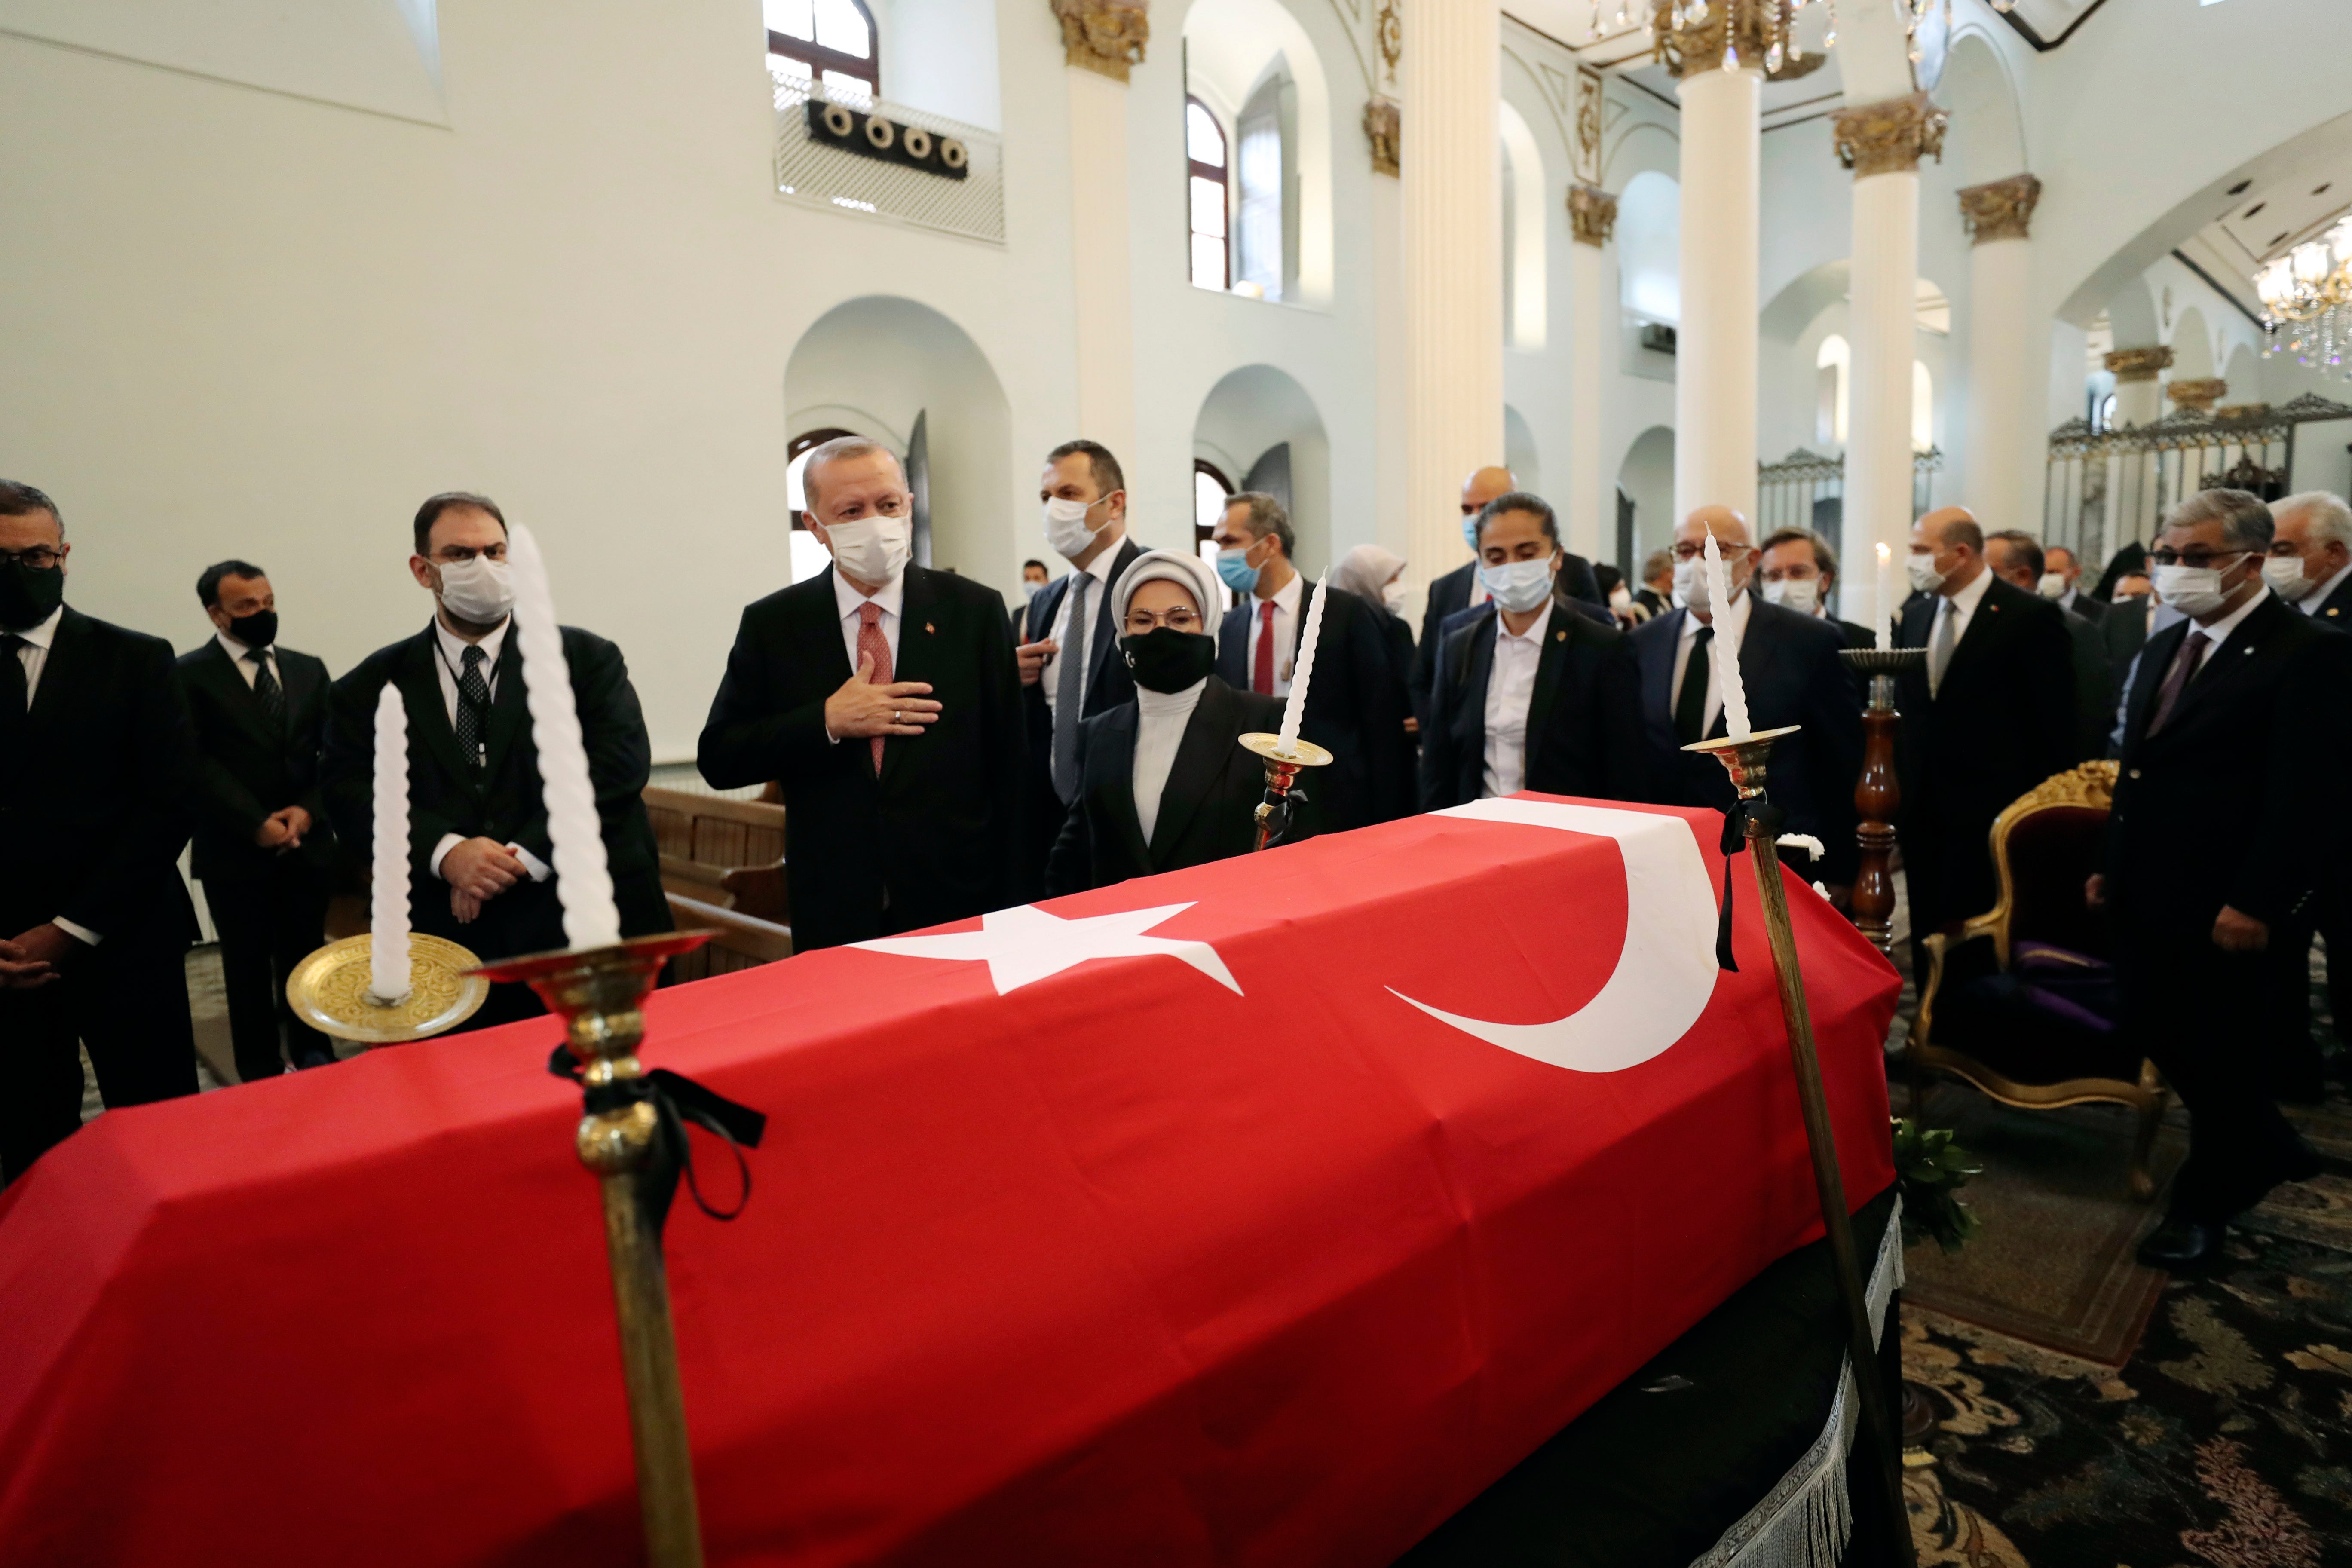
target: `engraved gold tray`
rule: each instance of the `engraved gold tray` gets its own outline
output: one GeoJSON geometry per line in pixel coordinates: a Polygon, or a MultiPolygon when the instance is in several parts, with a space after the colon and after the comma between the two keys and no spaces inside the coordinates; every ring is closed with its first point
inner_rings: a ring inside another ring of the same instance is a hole
{"type": "Polygon", "coordinates": [[[328,943],[302,959],[288,980],[287,993],[293,1010],[305,1023],[332,1037],[371,1045],[411,1042],[448,1031],[469,1018],[488,996],[489,982],[472,973],[481,961],[457,943],[427,933],[410,934],[413,993],[400,1003],[387,1007],[372,1003],[366,996],[371,974],[371,937],[365,933],[328,943]]]}

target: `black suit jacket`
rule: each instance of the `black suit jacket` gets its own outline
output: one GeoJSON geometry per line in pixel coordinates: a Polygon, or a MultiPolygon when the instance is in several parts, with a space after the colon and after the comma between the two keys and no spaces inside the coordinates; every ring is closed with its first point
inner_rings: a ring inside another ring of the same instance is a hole
{"type": "MultiPolygon", "coordinates": [[[[1412,684],[1413,710],[1427,729],[1430,720],[1430,702],[1437,674],[1435,662],[1448,620],[1469,607],[1469,597],[1478,563],[1474,559],[1432,581],[1428,591],[1412,684]]],[[[1601,610],[1604,618],[1613,624],[1589,560],[1563,550],[1562,564],[1555,584],[1556,596],[1576,600],[1601,610]]]]}
{"type": "MultiPolygon", "coordinates": [[[[1544,793],[1594,798],[1647,799],[1638,710],[1638,672],[1628,637],[1556,605],[1541,645],[1528,710],[1523,788],[1544,793]]],[[[1491,604],[1478,607],[1448,633],[1429,727],[1423,732],[1420,778],[1421,809],[1436,810],[1480,799],[1485,784],[1485,717],[1500,618],[1491,604]]]]}
{"type": "Polygon", "coordinates": [[[179,658],[176,674],[191,717],[199,761],[192,859],[194,875],[208,882],[259,879],[270,873],[283,858],[255,843],[255,833],[268,816],[288,805],[300,805],[314,824],[295,856],[323,877],[334,865],[334,839],[319,782],[330,679],[326,665],[315,657],[280,647],[274,652],[285,708],[275,721],[216,637],[179,658]]]}
{"type": "Polygon", "coordinates": [[[2107,603],[2093,597],[2089,593],[2078,591],[2072,605],[2062,605],[2061,607],[2095,626],[2104,620],[2110,606],[2107,603]]]}
{"type": "MultiPolygon", "coordinates": [[[[519,883],[485,903],[477,921],[461,925],[450,909],[450,888],[431,869],[434,851],[446,834],[519,844],[550,866],[553,854],[526,694],[520,642],[511,625],[499,647],[483,767],[472,768],[460,752],[439,682],[440,652],[430,624],[421,633],[374,652],[330,688],[321,775],[328,813],[350,857],[363,869],[372,859],[375,712],[386,683],[398,689],[408,725],[410,917],[415,930],[455,941],[486,960],[560,949],[567,944],[556,880],[519,883]]],[[[650,769],[650,747],[639,704],[616,645],[584,630],[565,626],[561,632],[624,934],[632,936],[671,930],[654,835],[641,797],[650,769]]]]}
{"type": "MultiPolygon", "coordinates": [[[[1774,745],[1768,795],[1784,812],[1784,831],[1816,837],[1826,851],[1820,862],[1806,862],[1814,878],[1837,886],[1852,881],[1859,862],[1853,795],[1863,763],[1861,715],[1850,673],[1838,655],[1844,643],[1833,623],[1763,602],[1750,595],[1749,618],[1740,644],[1739,666],[1753,729],[1759,731],[1794,724],[1802,729],[1774,745]]],[[[1684,752],[1674,723],[1674,664],[1687,607],[1643,624],[1630,637],[1641,668],[1641,710],[1652,799],[1663,805],[1710,806],[1727,812],[1737,801],[1728,775],[1714,757],[1684,752]]],[[[1707,735],[1719,738],[1729,731],[1720,710],[1707,735]]]]}
{"type": "MultiPolygon", "coordinates": [[[[1212,675],[1188,721],[1163,791],[1150,842],[1142,835],[1132,787],[1135,751],[1140,719],[1135,700],[1085,721],[1079,735],[1083,780],[1050,858],[1045,884],[1049,894],[1059,895],[1244,854],[1255,843],[1255,809],[1264,796],[1265,776],[1261,759],[1236,743],[1244,733],[1279,731],[1283,705],[1279,700],[1236,689],[1212,675]]],[[[1311,804],[1300,811],[1285,842],[1312,836],[1314,813],[1311,804]]]]}
{"type": "MultiPolygon", "coordinates": [[[[1410,756],[1386,637],[1375,621],[1373,608],[1352,594],[1332,593],[1319,636],[1318,651],[1301,724],[1301,732],[1334,752],[1334,763],[1318,772],[1323,791],[1316,798],[1325,830],[1345,830],[1411,814],[1410,756]]],[[[1253,598],[1226,613],[1221,629],[1216,674],[1238,691],[1249,691],[1249,636],[1257,601],[1253,598]]],[[[1309,580],[1301,595],[1295,636],[1301,642],[1314,609],[1316,585],[1309,580]]]]}
{"type": "Polygon", "coordinates": [[[67,606],[62,611],[26,718],[26,743],[17,756],[0,755],[0,925],[7,937],[62,916],[111,944],[184,947],[196,934],[194,909],[175,862],[190,834],[195,766],[191,726],[175,680],[172,648],[164,640],[95,619],[67,606]]]}
{"type": "Polygon", "coordinates": [[[2076,717],[2075,752],[2078,759],[2104,756],[2107,749],[2107,738],[2114,726],[2116,705],[2116,681],[2110,672],[2105,640],[2100,626],[2071,611],[2060,610],[2069,635],[2072,654],[2076,717]]]}
{"type": "Polygon", "coordinates": [[[1843,620],[1832,620],[1829,623],[1837,629],[1843,640],[1843,647],[1851,649],[1875,649],[1878,646],[1877,635],[1870,628],[1859,624],[1843,620]]]}
{"type": "Polygon", "coordinates": [[[2125,689],[2133,662],[2147,638],[2147,600],[2144,595],[2117,598],[2108,605],[2109,612],[2096,625],[2106,658],[2111,691],[2119,693],[2125,689]]]}
{"type": "MultiPolygon", "coordinates": [[[[1903,719],[1896,744],[1902,843],[1917,934],[1990,909],[1995,889],[1988,836],[1993,818],[2013,800],[2077,761],[2080,731],[2074,670],[2074,646],[2057,605],[1995,577],[1953,651],[1938,693],[1931,700],[1926,659],[1897,675],[1897,701],[1903,719]]],[[[1938,595],[1924,595],[1905,607],[1898,647],[1929,647],[1938,595]]]]}
{"type": "Polygon", "coordinates": [[[1634,597],[1637,603],[1646,609],[1651,616],[1662,616],[1674,607],[1669,599],[1658,594],[1654,590],[1643,586],[1634,590],[1634,597]]]}
{"type": "Polygon", "coordinates": [[[718,788],[780,782],[786,807],[787,875],[796,949],[823,948],[969,917],[1015,903],[1024,867],[1034,858],[1021,829],[1029,764],[1023,703],[1006,611],[998,592],[952,574],[913,565],[906,568],[895,679],[929,683],[942,711],[920,737],[888,737],[877,779],[867,739],[829,740],[824,723],[824,700],[852,677],[830,565],[825,572],[748,605],[698,749],[702,776],[718,788]]]}
{"type": "Polygon", "coordinates": [[[2276,927],[2290,921],[2339,863],[2344,833],[2335,819],[2352,738],[2352,639],[2335,637],[2273,595],[2248,615],[2183,689],[2168,722],[2154,735],[2147,733],[2158,694],[2191,624],[2178,622],[2150,638],[2127,700],[2123,747],[2106,841],[2107,895],[2119,933],[2145,958],[2148,944],[2206,943],[2214,918],[2224,904],[2276,927]]]}
{"type": "MultiPolygon", "coordinates": [[[[1054,786],[1052,773],[1054,711],[1045,700],[1046,684],[1059,676],[1058,665],[1023,690],[1029,767],[1025,801],[1029,858],[1016,891],[1021,899],[1034,899],[1043,890],[1044,865],[1061,830],[1068,810],[1054,786]]],[[[1081,710],[1073,721],[1107,712],[1134,699],[1136,686],[1117,645],[1121,629],[1115,621],[1110,588],[1144,549],[1130,536],[1122,538],[1113,556],[1108,582],[1089,586],[1091,628],[1087,638],[1088,668],[1081,710]]],[[[1053,580],[1030,600],[1016,634],[1016,643],[1047,638],[1073,584],[1083,574],[1075,569],[1053,580]]]]}
{"type": "MultiPolygon", "coordinates": [[[[2307,617],[2316,624],[2342,631],[2352,632],[2352,578],[2347,578],[2307,617]]],[[[2301,606],[2290,606],[2299,612],[2301,606]]]]}

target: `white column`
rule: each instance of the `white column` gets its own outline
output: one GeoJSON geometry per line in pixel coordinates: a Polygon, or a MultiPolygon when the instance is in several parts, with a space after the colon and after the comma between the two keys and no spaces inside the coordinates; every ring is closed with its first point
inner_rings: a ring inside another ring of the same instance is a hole
{"type": "Polygon", "coordinates": [[[1958,500],[1992,526],[2041,530],[2046,465],[2045,437],[2039,418],[2047,373],[2048,334],[2032,330],[2030,297],[2032,254],[2028,228],[2042,184],[2028,174],[1959,191],[1958,202],[1973,239],[1970,265],[1967,466],[1958,500]]]}
{"type": "Polygon", "coordinates": [[[1604,471],[1601,452],[1602,406],[1607,346],[1613,341],[1616,314],[1609,296],[1605,250],[1613,231],[1617,198],[1589,185],[1570,185],[1567,197],[1571,219],[1570,273],[1569,478],[1564,515],[1568,550],[1596,562],[1613,560],[1614,473],[1604,471]]]}
{"type": "Polygon", "coordinates": [[[1135,343],[1129,224],[1127,85],[1129,66],[1141,60],[1148,31],[1143,5],[1133,0],[1106,5],[1100,0],[1064,0],[1055,7],[1065,22],[1070,134],[1069,183],[1072,208],[1077,434],[1106,445],[1128,465],[1138,463],[1135,343]],[[1071,27],[1088,16],[1115,23],[1123,34],[1071,27]]]}
{"type": "MultiPolygon", "coordinates": [[[[1842,510],[1842,554],[1848,562],[1871,563],[1881,542],[1899,557],[1907,552],[1913,494],[1911,425],[1916,302],[1918,189],[1917,162],[1922,150],[1939,151],[1944,114],[1920,95],[1843,110],[1837,118],[1836,135],[1840,157],[1854,171],[1849,326],[1851,351],[1849,430],[1842,510]]],[[[1877,573],[1850,568],[1840,592],[1855,594],[1849,617],[1874,628],[1885,626],[1895,605],[1876,603],[1877,573]]]]}
{"type": "Polygon", "coordinates": [[[2162,415],[2162,385],[2158,379],[2159,373],[2173,364],[2173,351],[2168,344],[2145,347],[2120,348],[2104,356],[2105,366],[2116,377],[2115,425],[2118,427],[2152,423],[2162,415]]]}
{"type": "Polygon", "coordinates": [[[1465,559],[1457,502],[1460,482],[1475,468],[1504,461],[1503,376],[1498,137],[1500,33],[1497,7],[1462,0],[1404,0],[1401,157],[1406,399],[1405,438],[1410,581],[1422,587],[1465,559]]]}
{"type": "Polygon", "coordinates": [[[1725,70],[1707,50],[1685,56],[1685,75],[1677,89],[1682,104],[1679,269],[1681,314],[1676,341],[1675,509],[1676,521],[1701,505],[1727,504],[1754,519],[1757,505],[1761,54],[1750,50],[1738,69],[1725,70]]]}

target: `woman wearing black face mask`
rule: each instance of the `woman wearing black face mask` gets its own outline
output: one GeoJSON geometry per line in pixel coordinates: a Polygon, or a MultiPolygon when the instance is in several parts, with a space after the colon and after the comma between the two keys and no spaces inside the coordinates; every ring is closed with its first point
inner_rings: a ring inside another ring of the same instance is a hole
{"type": "MultiPolygon", "coordinates": [[[[1212,617],[1223,601],[1213,569],[1197,557],[1153,550],[1135,559],[1112,585],[1112,609],[1121,631],[1120,650],[1139,690],[1134,700],[1086,720],[1080,732],[1081,785],[1047,865],[1046,891],[1055,896],[1246,853],[1255,842],[1255,808],[1263,796],[1264,774],[1260,759],[1237,744],[1244,732],[1279,731],[1282,702],[1235,689],[1212,673],[1217,651],[1212,617]]],[[[1294,818],[1293,838],[1313,832],[1312,805],[1294,818]]]]}

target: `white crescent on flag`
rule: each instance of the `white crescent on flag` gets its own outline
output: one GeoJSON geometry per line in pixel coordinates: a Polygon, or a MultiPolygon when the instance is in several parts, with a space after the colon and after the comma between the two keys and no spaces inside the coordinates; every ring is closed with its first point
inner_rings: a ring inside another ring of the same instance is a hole
{"type": "Polygon", "coordinates": [[[1442,1022],[1502,1048],[1564,1068],[1595,1073],[1621,1071],[1657,1057],[1680,1040],[1705,1011],[1719,973],[1715,951],[1717,906],[1694,829],[1680,816],[1563,803],[1504,798],[1482,800],[1432,815],[1545,827],[1612,838],[1622,852],[1627,890],[1627,923],[1623,948],[1609,980],[1587,1005],[1558,1020],[1530,1024],[1496,1023],[1450,1014],[1389,988],[1392,994],[1442,1022]]]}

